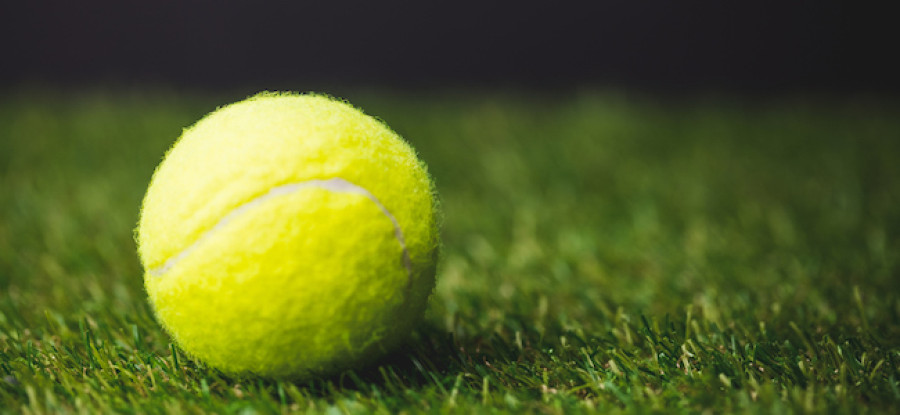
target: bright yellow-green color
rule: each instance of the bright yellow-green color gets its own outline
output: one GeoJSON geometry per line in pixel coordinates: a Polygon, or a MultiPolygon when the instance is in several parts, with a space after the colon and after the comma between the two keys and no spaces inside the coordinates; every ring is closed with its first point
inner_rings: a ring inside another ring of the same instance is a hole
{"type": "Polygon", "coordinates": [[[433,286],[438,243],[438,208],[431,179],[412,148],[387,126],[346,103],[318,95],[264,93],[212,112],[182,134],[155,172],[146,194],[137,231],[138,250],[145,269],[145,287],[159,320],[181,348],[191,356],[228,373],[299,378],[322,375],[363,364],[395,347],[420,319],[433,286]]]}

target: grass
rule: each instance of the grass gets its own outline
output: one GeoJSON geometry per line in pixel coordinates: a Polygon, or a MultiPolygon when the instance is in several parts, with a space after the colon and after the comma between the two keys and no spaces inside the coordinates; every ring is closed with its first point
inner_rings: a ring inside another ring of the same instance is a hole
{"type": "Polygon", "coordinates": [[[143,193],[156,164],[181,129],[218,105],[241,98],[154,92],[65,93],[33,91],[0,95],[0,413],[132,412],[147,413],[431,412],[640,413],[742,412],[897,413],[900,401],[900,127],[897,104],[847,100],[787,99],[751,102],[722,99],[669,100],[588,92],[568,95],[442,94],[433,97],[361,92],[348,98],[385,120],[413,143],[435,176],[446,212],[439,282],[424,322],[404,349],[366,368],[304,383],[230,378],[187,358],[169,342],[145,300],[132,234],[143,193]]]}

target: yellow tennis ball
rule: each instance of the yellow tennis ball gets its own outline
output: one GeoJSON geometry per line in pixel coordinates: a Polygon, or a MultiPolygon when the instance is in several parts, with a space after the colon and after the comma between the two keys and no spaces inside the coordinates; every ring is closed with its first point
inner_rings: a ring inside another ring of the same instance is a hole
{"type": "Polygon", "coordinates": [[[187,354],[227,373],[300,378],[328,374],[365,363],[397,346],[420,319],[433,286],[438,242],[438,208],[430,176],[412,148],[387,126],[346,103],[323,96],[282,93],[264,93],[216,110],[185,131],[155,171],[145,197],[137,230],[138,251],[145,269],[145,286],[159,322],[187,354]]]}

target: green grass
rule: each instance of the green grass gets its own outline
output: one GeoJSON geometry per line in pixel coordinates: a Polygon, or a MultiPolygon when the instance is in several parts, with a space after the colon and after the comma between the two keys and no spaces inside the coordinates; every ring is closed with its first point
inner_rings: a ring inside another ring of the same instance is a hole
{"type": "Polygon", "coordinates": [[[749,412],[897,413],[900,403],[900,121],[897,103],[803,99],[745,102],[724,99],[656,101],[650,98],[592,93],[546,96],[506,94],[441,94],[433,97],[362,92],[347,98],[383,119],[412,142],[433,173],[445,207],[444,250],[438,285],[424,322],[405,349],[371,366],[330,378],[300,383],[230,378],[188,359],[171,344],[146,303],[133,235],[141,198],[155,166],[182,128],[220,104],[242,98],[155,92],[61,93],[35,91],[0,95],[0,413],[135,412],[145,413],[432,412],[644,413],[749,412]]]}

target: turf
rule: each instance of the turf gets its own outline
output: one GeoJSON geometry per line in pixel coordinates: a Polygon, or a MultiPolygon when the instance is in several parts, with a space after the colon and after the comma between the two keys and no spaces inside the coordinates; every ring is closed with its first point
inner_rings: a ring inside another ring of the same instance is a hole
{"type": "Polygon", "coordinates": [[[44,90],[0,95],[0,413],[133,412],[148,413],[429,412],[644,413],[747,412],[897,413],[900,401],[900,123],[898,103],[845,99],[788,98],[756,100],[680,98],[672,99],[594,92],[549,95],[444,93],[427,96],[367,92],[346,96],[408,137],[430,167],[445,205],[444,254],[426,320],[403,350],[377,363],[330,378],[298,383],[247,378],[234,380],[186,358],[161,330],[146,302],[133,237],[140,201],[155,166],[181,129],[218,105],[243,97],[162,92],[55,92],[44,90]]]}

